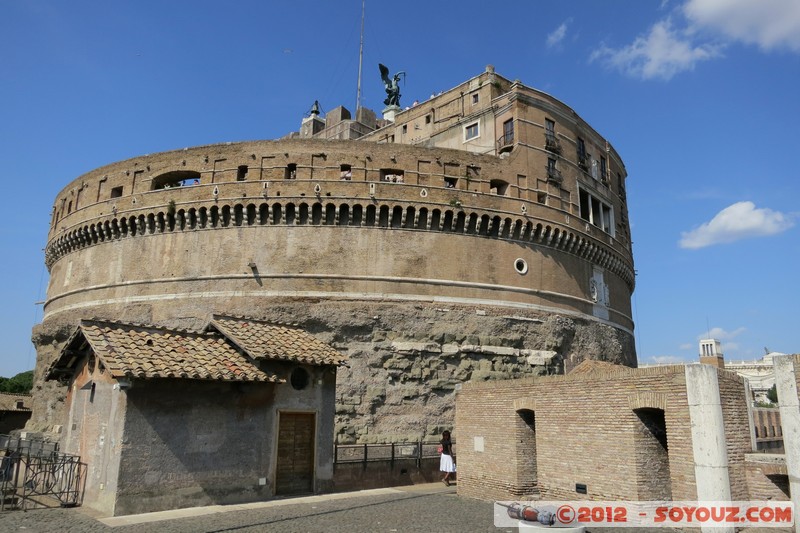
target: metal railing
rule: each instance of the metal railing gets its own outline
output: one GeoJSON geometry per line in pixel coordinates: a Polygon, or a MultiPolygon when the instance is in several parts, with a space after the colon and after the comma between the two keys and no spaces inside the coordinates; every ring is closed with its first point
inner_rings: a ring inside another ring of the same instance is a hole
{"type": "Polygon", "coordinates": [[[504,132],[504,134],[498,138],[497,143],[499,151],[507,147],[512,146],[514,142],[514,131],[504,132]]]}
{"type": "Polygon", "coordinates": [[[588,154],[584,153],[578,152],[577,157],[577,161],[578,165],[583,171],[588,172],[589,170],[589,159],[588,154]]]}
{"type": "Polygon", "coordinates": [[[46,507],[71,507],[80,505],[82,501],[85,477],[85,464],[81,463],[78,456],[58,452],[58,444],[39,440],[29,440],[0,434],[0,511],[19,509],[23,510],[46,507]]]}
{"type": "Polygon", "coordinates": [[[548,179],[556,182],[561,183],[563,179],[561,172],[557,168],[550,166],[546,166],[548,179]]]}
{"type": "Polygon", "coordinates": [[[549,151],[560,154],[561,152],[561,145],[559,140],[554,133],[550,132],[545,132],[545,148],[549,151]]]}
{"type": "MultiPolygon", "coordinates": [[[[439,442],[416,442],[412,443],[391,443],[369,444],[334,444],[334,464],[362,463],[386,461],[392,463],[396,460],[415,460],[418,466],[422,459],[439,457],[439,442]]],[[[452,447],[455,453],[455,440],[452,447]]]]}

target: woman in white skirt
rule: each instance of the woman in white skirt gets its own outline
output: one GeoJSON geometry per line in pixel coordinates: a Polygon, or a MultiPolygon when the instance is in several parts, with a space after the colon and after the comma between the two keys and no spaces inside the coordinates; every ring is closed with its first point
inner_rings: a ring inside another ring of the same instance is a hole
{"type": "Polygon", "coordinates": [[[450,480],[449,482],[450,475],[456,471],[455,463],[453,457],[453,453],[450,431],[444,431],[442,437],[440,449],[441,456],[440,459],[440,471],[445,473],[444,477],[442,481],[446,486],[450,486],[450,480]]]}

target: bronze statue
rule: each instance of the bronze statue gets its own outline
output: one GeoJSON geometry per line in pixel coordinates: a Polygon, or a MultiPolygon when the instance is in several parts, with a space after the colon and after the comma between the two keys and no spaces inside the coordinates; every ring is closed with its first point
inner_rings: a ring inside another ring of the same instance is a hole
{"type": "Polygon", "coordinates": [[[384,83],[387,97],[384,101],[385,106],[395,106],[399,107],[400,92],[399,85],[400,77],[405,75],[404,71],[399,72],[390,78],[389,73],[389,68],[382,64],[379,64],[379,68],[381,73],[381,77],[384,83]]]}

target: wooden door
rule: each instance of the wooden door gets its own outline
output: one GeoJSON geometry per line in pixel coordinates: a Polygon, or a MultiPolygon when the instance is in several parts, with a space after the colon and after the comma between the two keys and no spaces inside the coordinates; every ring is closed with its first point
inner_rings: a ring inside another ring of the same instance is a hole
{"type": "Polygon", "coordinates": [[[312,493],[314,486],[315,425],[315,415],[311,413],[290,413],[280,412],[279,417],[277,464],[276,471],[276,494],[281,495],[312,493]]]}

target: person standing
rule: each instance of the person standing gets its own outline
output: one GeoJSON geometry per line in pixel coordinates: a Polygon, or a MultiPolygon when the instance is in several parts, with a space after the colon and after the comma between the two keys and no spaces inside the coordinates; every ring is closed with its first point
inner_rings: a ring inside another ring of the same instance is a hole
{"type": "Polygon", "coordinates": [[[456,471],[452,446],[451,435],[447,430],[442,433],[442,439],[440,442],[441,457],[440,458],[440,471],[445,473],[444,477],[442,481],[446,486],[450,486],[450,482],[449,479],[452,473],[456,471]]]}

